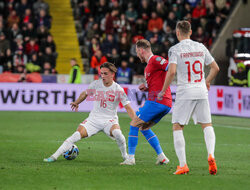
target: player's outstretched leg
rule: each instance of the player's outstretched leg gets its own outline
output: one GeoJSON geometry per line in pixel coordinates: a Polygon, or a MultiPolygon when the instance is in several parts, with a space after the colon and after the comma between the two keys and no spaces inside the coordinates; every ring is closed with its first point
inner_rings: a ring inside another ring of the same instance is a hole
{"type": "Polygon", "coordinates": [[[214,157],[215,143],[215,135],[214,130],[212,126],[203,126],[204,137],[208,154],[209,173],[212,175],[215,175],[217,172],[217,167],[216,162],[214,157]]]}
{"type": "Polygon", "coordinates": [[[112,132],[113,137],[114,137],[121,152],[123,159],[124,160],[126,160],[128,157],[126,149],[126,140],[120,129],[114,129],[112,132]]]}
{"type": "Polygon", "coordinates": [[[158,154],[156,163],[157,165],[160,164],[158,165],[166,164],[170,161],[169,160],[165,155],[166,154],[164,154],[159,141],[157,136],[155,134],[151,129],[146,129],[148,130],[141,130],[141,132],[147,140],[152,147],[153,147],[157,154],[157,156],[158,154]]]}
{"type": "Polygon", "coordinates": [[[46,158],[45,157],[44,162],[52,162],[56,161],[59,156],[64,152],[68,150],[74,143],[80,140],[81,140],[81,135],[79,131],[76,131],[73,135],[66,139],[64,142],[53,155],[48,158],[46,158]]]}
{"type": "Polygon", "coordinates": [[[174,174],[176,175],[185,174],[189,172],[189,169],[186,163],[185,145],[185,141],[183,133],[183,130],[174,130],[173,133],[174,141],[174,145],[175,149],[179,162],[180,165],[178,166],[176,172],[174,174]]]}
{"type": "Polygon", "coordinates": [[[136,147],[138,143],[138,134],[139,128],[137,127],[135,127],[131,125],[130,128],[128,139],[128,154],[129,154],[127,159],[123,162],[122,161],[121,165],[135,165],[135,153],[136,147]]]}

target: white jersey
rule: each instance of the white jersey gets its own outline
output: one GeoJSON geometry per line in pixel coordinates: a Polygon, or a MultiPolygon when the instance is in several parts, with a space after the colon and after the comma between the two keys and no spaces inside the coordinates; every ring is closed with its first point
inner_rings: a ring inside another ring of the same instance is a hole
{"type": "Polygon", "coordinates": [[[121,102],[123,106],[124,106],[130,103],[126,94],[121,86],[115,82],[110,86],[109,87],[105,87],[102,81],[103,80],[97,80],[92,82],[89,86],[87,90],[88,98],[89,102],[90,100],[94,101],[94,107],[90,113],[89,118],[93,120],[98,119],[96,120],[114,119],[118,120],[117,111],[120,102],[121,102]]]}
{"type": "Polygon", "coordinates": [[[196,42],[189,39],[185,39],[180,42],[174,46],[171,47],[169,51],[169,64],[177,64],[177,84],[176,99],[205,99],[208,97],[208,93],[205,82],[205,77],[204,66],[213,63],[214,59],[209,52],[205,46],[201,43],[196,42]]]}

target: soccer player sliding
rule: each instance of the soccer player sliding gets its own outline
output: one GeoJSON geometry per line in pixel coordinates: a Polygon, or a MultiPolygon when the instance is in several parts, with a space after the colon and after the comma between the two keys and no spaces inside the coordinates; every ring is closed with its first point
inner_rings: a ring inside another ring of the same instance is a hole
{"type": "Polygon", "coordinates": [[[91,137],[99,132],[103,132],[109,137],[117,142],[123,158],[125,160],[127,159],[126,140],[120,128],[118,120],[117,111],[120,102],[122,103],[131,119],[135,116],[135,112],[131,107],[126,94],[123,89],[120,85],[113,81],[115,74],[117,70],[113,63],[106,62],[100,66],[101,74],[101,80],[97,80],[91,83],[86,91],[82,92],[76,101],[71,103],[71,107],[73,111],[78,111],[79,104],[85,100],[88,96],[95,100],[93,109],[90,113],[88,118],[83,121],[78,127],[76,132],[73,135],[66,139],[56,152],[49,157],[44,159],[44,162],[53,162],[57,160],[60,155],[61,155],[72,147],[72,145],[83,138],[91,137]]]}

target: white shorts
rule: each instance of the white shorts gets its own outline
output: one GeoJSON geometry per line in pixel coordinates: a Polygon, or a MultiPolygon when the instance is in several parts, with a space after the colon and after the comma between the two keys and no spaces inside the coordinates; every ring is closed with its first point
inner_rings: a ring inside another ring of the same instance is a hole
{"type": "Polygon", "coordinates": [[[86,129],[88,136],[89,137],[90,137],[102,131],[109,137],[114,140],[114,139],[110,134],[110,130],[112,126],[116,124],[119,125],[118,121],[114,119],[106,120],[96,120],[88,118],[81,123],[79,124],[82,126],[86,129]]]}
{"type": "Polygon", "coordinates": [[[176,100],[175,105],[174,103],[172,118],[172,123],[178,123],[181,125],[187,125],[189,122],[191,115],[195,124],[200,123],[210,123],[212,122],[210,108],[208,99],[201,99],[191,100],[179,99],[181,100],[176,100]]]}

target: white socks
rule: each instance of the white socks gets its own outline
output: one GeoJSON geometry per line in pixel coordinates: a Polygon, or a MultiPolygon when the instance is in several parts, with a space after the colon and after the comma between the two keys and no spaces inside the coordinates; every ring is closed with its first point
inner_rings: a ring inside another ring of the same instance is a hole
{"type": "Polygon", "coordinates": [[[112,134],[116,140],[118,146],[121,152],[123,158],[126,159],[127,157],[126,144],[126,140],[120,129],[114,129],[112,132],[112,134]]]}
{"type": "Polygon", "coordinates": [[[204,133],[204,137],[207,149],[208,155],[209,157],[210,153],[214,159],[215,143],[215,135],[214,130],[212,126],[207,126],[209,127],[205,127],[203,131],[204,133]]]}
{"type": "Polygon", "coordinates": [[[77,132],[73,133],[73,135],[66,139],[64,142],[52,156],[53,158],[57,159],[62,153],[67,151],[74,143],[80,140],[81,140],[81,135],[79,131],[75,131],[77,132]]]}
{"type": "Polygon", "coordinates": [[[177,131],[173,131],[174,143],[175,150],[178,158],[179,159],[180,167],[182,167],[186,164],[186,160],[185,145],[185,140],[183,134],[183,130],[175,130],[177,131]]]}

